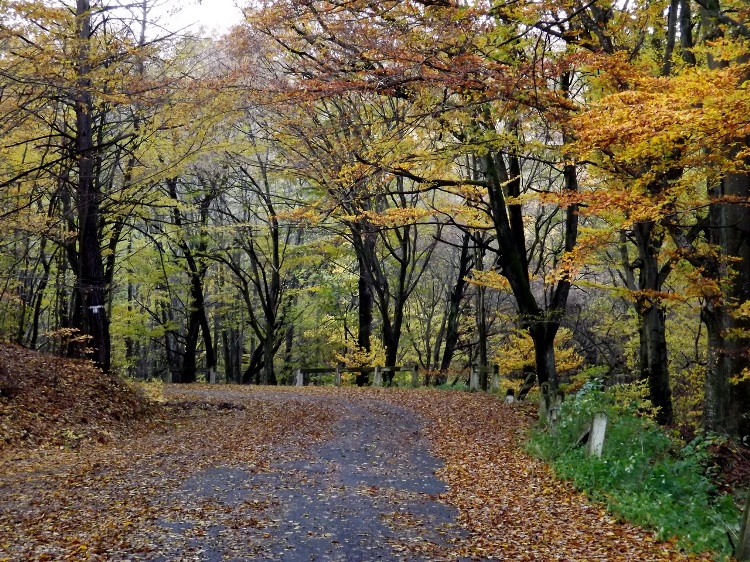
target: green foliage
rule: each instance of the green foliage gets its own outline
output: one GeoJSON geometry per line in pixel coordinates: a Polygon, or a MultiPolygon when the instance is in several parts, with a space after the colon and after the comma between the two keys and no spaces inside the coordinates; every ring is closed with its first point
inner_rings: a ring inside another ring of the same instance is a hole
{"type": "Polygon", "coordinates": [[[533,454],[549,462],[559,477],[570,480],[594,499],[603,502],[611,512],[625,519],[654,530],[661,539],[676,537],[680,545],[694,552],[710,550],[725,557],[732,552],[726,532],[736,533],[739,514],[730,496],[720,496],[706,475],[707,447],[710,441],[700,437],[682,449],[647,416],[640,415],[641,410],[650,406],[642,403],[637,387],[621,388],[614,392],[603,392],[593,382],[585,385],[577,395],[562,405],[555,432],[536,429],[531,435],[528,447],[533,454]],[[584,447],[576,445],[594,413],[601,411],[606,412],[608,419],[607,434],[602,458],[588,457],[584,447]]]}

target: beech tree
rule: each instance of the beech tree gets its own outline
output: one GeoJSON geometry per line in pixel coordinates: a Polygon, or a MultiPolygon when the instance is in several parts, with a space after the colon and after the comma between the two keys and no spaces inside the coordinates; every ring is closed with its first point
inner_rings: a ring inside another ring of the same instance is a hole
{"type": "Polygon", "coordinates": [[[7,7],[15,19],[9,19],[3,29],[11,46],[3,60],[8,99],[15,103],[13,135],[17,138],[8,149],[24,148],[24,156],[18,160],[6,152],[9,159],[3,186],[18,185],[35,191],[41,188],[53,194],[50,199],[64,214],[64,223],[75,235],[55,239],[63,248],[76,280],[72,298],[72,327],[85,337],[80,340],[79,353],[86,348],[90,357],[105,371],[110,367],[109,322],[107,312],[108,292],[102,248],[103,232],[101,210],[104,192],[102,170],[112,163],[105,156],[118,146],[124,149],[130,138],[113,126],[107,116],[111,100],[126,86],[127,76],[115,92],[112,83],[102,79],[102,71],[131,57],[135,45],[114,40],[106,26],[107,14],[85,0],[78,0],[73,7],[42,7],[32,2],[16,2],[7,7]]]}
{"type": "Polygon", "coordinates": [[[339,233],[347,238],[355,254],[358,268],[358,347],[369,353],[374,320],[373,310],[377,310],[386,364],[397,365],[407,303],[427,265],[436,243],[440,225],[420,222],[420,218],[430,214],[421,202],[420,190],[413,187],[411,180],[399,176],[393,177],[357,160],[357,155],[370,150],[377,140],[389,134],[383,127],[384,121],[394,123],[402,119],[403,105],[396,100],[385,100],[354,94],[338,99],[304,104],[289,112],[282,120],[274,140],[282,147],[284,164],[295,176],[317,188],[318,194],[308,205],[340,223],[339,233]],[[426,234],[427,228],[434,229],[434,234],[426,234]]]}
{"type": "MultiPolygon", "coordinates": [[[[541,305],[532,282],[524,216],[520,197],[526,188],[524,167],[534,161],[560,162],[563,153],[554,148],[541,155],[531,142],[531,122],[559,123],[569,105],[570,75],[564,57],[552,63],[548,58],[551,38],[540,34],[512,9],[507,12],[479,5],[423,4],[418,2],[380,3],[353,2],[342,5],[325,2],[304,3],[274,2],[252,19],[256,28],[271,37],[289,54],[289,63],[283,68],[294,78],[289,82],[299,96],[332,99],[344,92],[363,91],[408,102],[414,119],[401,124],[401,130],[423,130],[430,144],[412,145],[413,135],[401,134],[402,144],[392,141],[388,149],[358,155],[359,161],[378,171],[410,180],[423,188],[440,189],[462,196],[474,189],[490,219],[497,245],[493,248],[498,269],[508,280],[517,303],[521,325],[530,332],[535,343],[538,380],[556,386],[553,341],[570,287],[570,279],[563,276],[550,292],[548,301],[541,305]],[[454,162],[468,155],[475,155],[476,166],[463,178],[454,162]]],[[[559,232],[561,252],[575,245],[577,218],[575,204],[565,203],[567,218],[559,232]]],[[[572,161],[562,162],[556,178],[548,184],[571,194],[577,190],[576,167],[572,161]]]]}
{"type": "MultiPolygon", "coordinates": [[[[70,295],[58,298],[58,324],[49,328],[67,331],[67,352],[90,356],[104,371],[110,368],[109,310],[119,246],[123,239],[129,216],[140,203],[147,201],[154,176],[175,162],[169,153],[144,155],[155,146],[160,133],[176,126],[175,115],[162,116],[157,113],[177,75],[166,76],[163,62],[156,55],[160,39],[148,43],[144,35],[150,3],[141,1],[135,15],[119,5],[105,6],[95,2],[77,1],[72,5],[43,5],[33,2],[12,2],[7,5],[9,17],[3,21],[3,37],[8,47],[2,58],[3,100],[11,118],[8,141],[3,148],[4,167],[2,185],[19,187],[10,211],[15,215],[30,204],[47,206],[49,215],[44,225],[27,223],[26,235],[47,241],[62,248],[56,263],[75,277],[70,295]]],[[[64,281],[53,288],[58,293],[70,290],[64,281]]]]}
{"type": "MultiPolygon", "coordinates": [[[[746,70],[741,43],[731,39],[745,34],[742,18],[738,20],[724,12],[719,3],[672,2],[664,26],[664,51],[658,69],[643,63],[624,64],[614,55],[595,54],[596,65],[608,71],[610,94],[591,107],[581,118],[578,133],[586,150],[594,149],[612,178],[628,177],[628,187],[621,192],[620,209],[627,209],[636,228],[649,228],[650,235],[640,244],[652,257],[638,264],[642,276],[650,267],[652,279],[662,279],[676,261],[684,258],[696,267],[694,291],[702,300],[702,317],[708,332],[708,362],[703,425],[711,429],[735,431],[743,424],[746,414],[746,382],[729,383],[746,369],[747,349],[740,306],[746,298],[746,244],[743,232],[746,215],[747,181],[746,164],[741,156],[744,145],[744,126],[735,111],[743,112],[740,92],[746,70]],[[654,266],[658,254],[652,251],[667,242],[667,236],[677,249],[662,260],[661,272],[654,266]],[[703,37],[700,43],[693,41],[692,23],[699,8],[703,37]],[[681,65],[674,59],[679,53],[681,65]],[[680,50],[675,42],[680,36],[680,50]]],[[[640,295],[651,303],[648,309],[658,308],[663,295],[660,283],[646,283],[640,295]]],[[[668,389],[665,354],[654,352],[646,364],[662,365],[661,387],[668,389]]],[[[671,421],[667,395],[651,389],[662,409],[662,421],[671,421]]],[[[650,331],[653,341],[664,341],[663,310],[650,331]]],[[[611,210],[616,199],[612,191],[604,192],[604,206],[611,210]]]]}

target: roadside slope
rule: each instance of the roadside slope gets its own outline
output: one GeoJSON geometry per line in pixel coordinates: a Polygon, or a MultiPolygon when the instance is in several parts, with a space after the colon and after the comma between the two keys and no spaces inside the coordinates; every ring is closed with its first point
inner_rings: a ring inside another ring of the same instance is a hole
{"type": "Polygon", "coordinates": [[[125,431],[149,414],[155,414],[157,407],[115,375],[104,374],[87,361],[66,359],[36,352],[11,344],[0,344],[0,449],[51,446],[74,446],[84,440],[104,441],[113,437],[115,433],[125,431]]]}

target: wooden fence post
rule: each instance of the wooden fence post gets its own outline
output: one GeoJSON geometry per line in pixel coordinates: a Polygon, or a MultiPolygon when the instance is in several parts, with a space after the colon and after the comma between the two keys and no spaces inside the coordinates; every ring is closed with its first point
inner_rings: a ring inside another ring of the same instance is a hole
{"type": "Polygon", "coordinates": [[[296,386],[300,387],[304,386],[304,376],[300,367],[296,370],[296,386]]]}
{"type": "Polygon", "coordinates": [[[335,385],[336,387],[340,387],[342,382],[341,369],[339,365],[336,366],[335,375],[335,385]]]}
{"type": "Polygon", "coordinates": [[[412,388],[415,388],[419,386],[419,368],[416,362],[412,365],[411,378],[411,384],[412,388]]]}
{"type": "Polygon", "coordinates": [[[379,366],[376,366],[374,371],[373,382],[373,387],[382,387],[382,375],[379,366]]]}
{"type": "Polygon", "coordinates": [[[553,433],[556,429],[559,416],[559,406],[554,406],[550,409],[549,416],[549,428],[553,433]]]}
{"type": "Polygon", "coordinates": [[[601,457],[605,438],[607,423],[607,416],[605,412],[596,412],[591,423],[591,427],[587,445],[587,452],[589,456],[594,455],[597,457],[601,457]]]}

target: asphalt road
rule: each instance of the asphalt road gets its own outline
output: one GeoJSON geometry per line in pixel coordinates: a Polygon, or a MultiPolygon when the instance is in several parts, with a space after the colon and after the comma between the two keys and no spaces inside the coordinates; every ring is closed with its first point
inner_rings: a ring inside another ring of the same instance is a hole
{"type": "MultiPolygon", "coordinates": [[[[435,474],[441,463],[431,456],[420,432],[420,420],[412,413],[393,405],[365,398],[355,401],[320,395],[305,399],[331,401],[339,417],[330,438],[304,451],[279,450],[269,470],[257,471],[217,466],[192,474],[173,495],[174,502],[181,502],[180,514],[199,512],[198,506],[208,503],[225,505],[228,513],[241,505],[262,506],[257,518],[249,517],[243,530],[241,522],[234,521],[232,531],[228,533],[230,523],[217,520],[196,536],[195,528],[203,522],[186,518],[180,521],[165,519],[157,523],[163,535],[150,537],[151,542],[159,545],[160,556],[143,558],[167,562],[174,559],[208,561],[237,560],[322,561],[431,560],[449,559],[450,543],[460,538],[462,532],[455,523],[456,510],[438,500],[445,487],[435,474]],[[236,557],[238,531],[252,547],[252,552],[236,557]]],[[[268,398],[283,401],[287,395],[282,393],[268,398]]]]}

